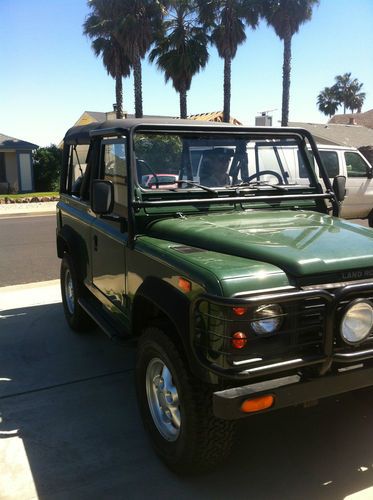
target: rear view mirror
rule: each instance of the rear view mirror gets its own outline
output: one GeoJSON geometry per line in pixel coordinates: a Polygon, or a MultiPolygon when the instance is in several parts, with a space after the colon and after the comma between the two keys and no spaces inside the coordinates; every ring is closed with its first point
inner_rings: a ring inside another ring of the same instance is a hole
{"type": "Polygon", "coordinates": [[[113,209],[114,199],[114,195],[113,186],[112,182],[108,181],[98,180],[94,180],[92,184],[92,192],[91,207],[94,213],[101,215],[105,215],[111,213],[113,209]]]}
{"type": "Polygon", "coordinates": [[[333,183],[333,190],[336,196],[338,202],[342,202],[344,200],[346,192],[346,177],[344,176],[339,175],[334,178],[333,183]]]}

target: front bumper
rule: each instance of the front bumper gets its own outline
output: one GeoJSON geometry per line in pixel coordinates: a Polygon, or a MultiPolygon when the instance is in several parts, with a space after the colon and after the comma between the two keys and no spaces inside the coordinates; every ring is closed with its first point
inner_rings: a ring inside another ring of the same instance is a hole
{"type": "Polygon", "coordinates": [[[266,395],[270,395],[274,396],[274,404],[268,409],[262,411],[269,411],[296,405],[367,387],[373,385],[373,367],[365,368],[356,368],[356,370],[327,375],[312,380],[302,381],[299,375],[289,376],[216,392],[213,395],[213,411],[216,417],[229,420],[238,419],[249,415],[241,410],[241,405],[246,399],[255,398],[266,395]]]}

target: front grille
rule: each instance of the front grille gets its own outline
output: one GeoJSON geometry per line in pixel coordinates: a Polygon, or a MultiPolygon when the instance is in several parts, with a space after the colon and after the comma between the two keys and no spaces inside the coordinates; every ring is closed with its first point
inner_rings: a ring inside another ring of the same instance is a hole
{"type": "Polygon", "coordinates": [[[311,298],[303,301],[300,305],[300,309],[297,320],[297,324],[295,328],[295,334],[297,338],[297,344],[305,346],[319,344],[323,337],[325,313],[326,313],[326,302],[318,297],[316,298],[311,298]]]}
{"type": "Polygon", "coordinates": [[[323,332],[325,328],[325,320],[326,302],[322,297],[312,297],[308,299],[282,304],[278,302],[283,309],[282,324],[279,331],[272,334],[256,334],[250,325],[255,321],[255,307],[249,307],[243,317],[236,317],[231,306],[222,307],[203,301],[199,302],[195,312],[196,317],[195,326],[195,347],[210,361],[225,367],[236,366],[246,359],[251,366],[257,366],[279,362],[294,356],[321,356],[323,332]],[[232,334],[239,331],[244,333],[247,338],[246,346],[242,349],[238,350],[232,347],[232,334]]]}
{"type": "Polygon", "coordinates": [[[350,363],[360,359],[368,359],[373,351],[373,333],[363,342],[357,346],[351,346],[344,343],[339,332],[341,319],[348,304],[357,299],[367,299],[373,303],[373,283],[355,283],[329,290],[312,289],[244,297],[236,300],[206,295],[198,298],[194,304],[193,343],[196,353],[202,361],[220,373],[224,371],[239,376],[284,371],[289,367],[293,369],[316,364],[323,370],[328,370],[332,363],[350,363]],[[255,311],[257,307],[266,304],[278,304],[282,307],[281,326],[275,333],[258,335],[250,325],[255,319],[255,311]],[[236,332],[243,332],[246,336],[247,342],[240,350],[232,346],[232,335],[236,332]],[[233,311],[234,307],[246,308],[243,316],[237,317],[233,311]]]}

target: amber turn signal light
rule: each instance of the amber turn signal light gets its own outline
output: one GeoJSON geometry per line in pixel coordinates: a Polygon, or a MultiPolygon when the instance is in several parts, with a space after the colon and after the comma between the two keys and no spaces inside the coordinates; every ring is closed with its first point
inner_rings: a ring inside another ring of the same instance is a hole
{"type": "Polygon", "coordinates": [[[242,403],[241,407],[241,411],[246,413],[250,413],[259,411],[267,409],[273,406],[275,399],[273,395],[266,395],[255,398],[246,400],[242,403]]]}
{"type": "Polygon", "coordinates": [[[183,292],[188,293],[191,291],[192,286],[191,282],[185,279],[186,278],[179,277],[178,280],[178,286],[183,292]]]}

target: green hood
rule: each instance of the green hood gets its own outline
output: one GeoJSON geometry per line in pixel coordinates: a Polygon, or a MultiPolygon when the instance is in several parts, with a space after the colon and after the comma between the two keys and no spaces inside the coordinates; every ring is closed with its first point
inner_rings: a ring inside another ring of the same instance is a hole
{"type": "Polygon", "coordinates": [[[300,277],[325,273],[373,267],[373,230],[319,213],[303,211],[247,211],[200,216],[192,216],[184,218],[158,220],[149,227],[148,236],[168,240],[173,242],[264,262],[272,264],[295,276],[300,277]]]}

